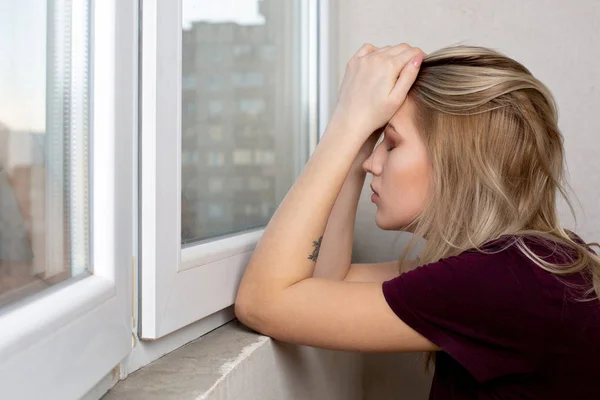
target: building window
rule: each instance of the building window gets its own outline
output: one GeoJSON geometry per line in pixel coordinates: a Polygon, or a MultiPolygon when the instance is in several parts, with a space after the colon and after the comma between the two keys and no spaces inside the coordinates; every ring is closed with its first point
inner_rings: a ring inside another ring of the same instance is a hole
{"type": "Polygon", "coordinates": [[[256,115],[265,111],[266,105],[264,99],[243,99],[239,101],[239,107],[241,112],[248,115],[256,115]]]}
{"type": "Polygon", "coordinates": [[[222,75],[220,74],[212,74],[207,77],[207,88],[211,91],[217,91],[223,89],[224,79],[222,75]]]}
{"type": "Polygon", "coordinates": [[[276,55],[276,49],[275,45],[271,45],[269,44],[267,45],[262,45],[260,48],[260,54],[263,59],[269,61],[275,61],[276,55]]]}
{"type": "Polygon", "coordinates": [[[240,45],[235,45],[232,50],[234,55],[234,56],[239,57],[247,56],[251,55],[253,50],[251,45],[245,44],[238,44],[240,45]]]}
{"type": "Polygon", "coordinates": [[[252,163],[252,154],[251,150],[242,149],[238,149],[233,152],[233,163],[236,165],[248,165],[252,163]]]}
{"type": "Polygon", "coordinates": [[[196,116],[196,105],[195,101],[184,101],[183,108],[184,106],[184,118],[187,120],[194,120],[196,116]]]}
{"type": "Polygon", "coordinates": [[[256,205],[250,204],[246,204],[244,207],[244,214],[248,215],[249,216],[259,214],[260,211],[258,206],[256,205]]]}
{"type": "Polygon", "coordinates": [[[262,191],[266,190],[270,188],[270,183],[268,179],[262,177],[254,176],[248,180],[248,188],[253,191],[262,191]]]}
{"type": "Polygon", "coordinates": [[[217,117],[221,115],[223,111],[224,107],[222,102],[218,100],[210,100],[208,103],[208,113],[210,117],[217,117]]]}
{"type": "Polygon", "coordinates": [[[197,85],[197,80],[196,75],[193,74],[189,75],[183,76],[182,83],[182,89],[184,90],[188,90],[195,89],[197,85]]]}
{"type": "Polygon", "coordinates": [[[212,141],[219,142],[223,140],[223,126],[215,125],[209,127],[209,135],[212,141]]]}
{"type": "Polygon", "coordinates": [[[234,87],[249,88],[258,87],[262,87],[264,84],[264,78],[262,73],[256,72],[237,72],[232,75],[232,83],[234,87]]]}
{"type": "Polygon", "coordinates": [[[212,50],[212,60],[216,63],[221,63],[224,59],[224,49],[218,46],[215,46],[212,50]]]}
{"type": "Polygon", "coordinates": [[[219,167],[224,165],[225,161],[225,157],[223,153],[222,152],[218,152],[210,151],[212,152],[208,152],[207,157],[208,161],[208,165],[212,167],[219,167]]]}
{"type": "Polygon", "coordinates": [[[255,160],[256,164],[263,165],[273,165],[275,162],[275,154],[273,151],[269,150],[257,150],[255,153],[255,160]]]}
{"type": "Polygon", "coordinates": [[[208,184],[209,188],[209,192],[213,194],[217,193],[221,193],[223,189],[223,179],[221,178],[210,178],[208,184]]]}

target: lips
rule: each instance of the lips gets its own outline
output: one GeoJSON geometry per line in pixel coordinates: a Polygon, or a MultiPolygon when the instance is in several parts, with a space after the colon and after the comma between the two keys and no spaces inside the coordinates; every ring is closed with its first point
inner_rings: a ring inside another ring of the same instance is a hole
{"type": "Polygon", "coordinates": [[[371,183],[370,187],[373,192],[378,195],[378,193],[374,188],[372,184],[371,183]]]}

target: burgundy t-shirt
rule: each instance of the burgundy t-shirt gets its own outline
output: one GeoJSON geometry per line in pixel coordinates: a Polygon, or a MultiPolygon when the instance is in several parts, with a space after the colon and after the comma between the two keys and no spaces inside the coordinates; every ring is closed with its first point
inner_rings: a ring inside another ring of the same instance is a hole
{"type": "MultiPolygon", "coordinates": [[[[586,279],[582,273],[560,278],[542,269],[527,258],[516,246],[512,246],[495,254],[485,254],[472,250],[425,265],[383,283],[383,293],[388,304],[400,319],[440,348],[436,355],[435,373],[429,399],[562,399],[600,399],[600,301],[578,302],[583,293],[567,286],[566,282],[586,285],[586,279]]],[[[537,254],[549,261],[565,261],[548,247],[525,239],[525,243],[537,254]]],[[[488,250],[505,243],[506,236],[488,246],[488,250]]]]}

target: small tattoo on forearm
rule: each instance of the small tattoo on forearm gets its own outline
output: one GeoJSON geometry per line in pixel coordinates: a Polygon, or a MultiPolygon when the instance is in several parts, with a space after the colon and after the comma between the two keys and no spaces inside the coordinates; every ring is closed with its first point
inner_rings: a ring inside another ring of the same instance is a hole
{"type": "Polygon", "coordinates": [[[313,261],[316,261],[318,257],[321,244],[323,236],[321,236],[317,241],[313,241],[313,248],[314,246],[313,253],[307,257],[309,259],[313,261]]]}

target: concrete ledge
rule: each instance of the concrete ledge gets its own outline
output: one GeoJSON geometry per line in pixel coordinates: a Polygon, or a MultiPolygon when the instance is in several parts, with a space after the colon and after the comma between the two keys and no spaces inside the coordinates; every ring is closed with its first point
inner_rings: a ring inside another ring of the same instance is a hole
{"type": "Polygon", "coordinates": [[[185,400],[248,399],[274,399],[358,400],[363,398],[362,379],[362,360],[359,354],[331,351],[280,343],[250,330],[235,320],[170,353],[132,374],[125,380],[120,382],[104,396],[104,400],[171,399],[185,400]]]}

